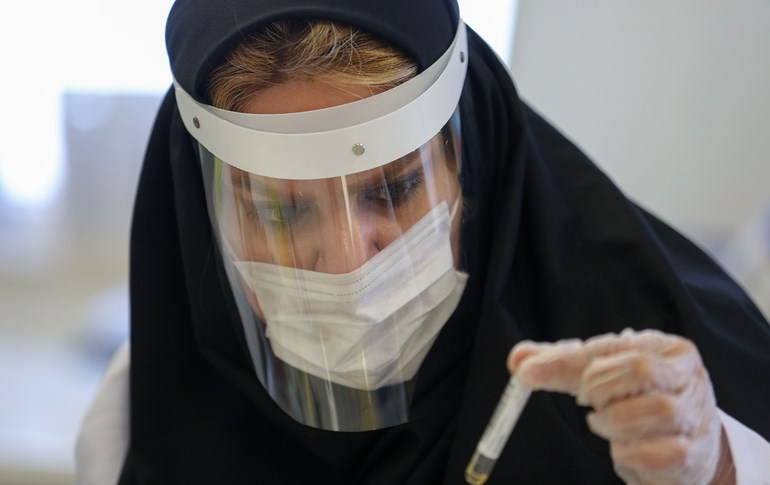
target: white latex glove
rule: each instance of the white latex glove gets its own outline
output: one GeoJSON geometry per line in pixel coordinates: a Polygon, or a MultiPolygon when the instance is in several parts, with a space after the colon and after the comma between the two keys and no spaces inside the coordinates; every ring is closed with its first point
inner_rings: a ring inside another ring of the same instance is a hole
{"type": "Polygon", "coordinates": [[[564,392],[577,397],[578,404],[592,407],[593,411],[588,416],[588,426],[592,431],[610,442],[611,455],[618,475],[630,484],[707,484],[714,480],[718,465],[727,469],[731,463],[727,441],[723,440],[720,422],[712,386],[695,345],[684,338],[650,330],[639,332],[627,330],[619,334],[602,335],[585,341],[570,340],[549,344],[522,342],[515,346],[509,357],[509,369],[520,381],[536,390],[564,392]]]}

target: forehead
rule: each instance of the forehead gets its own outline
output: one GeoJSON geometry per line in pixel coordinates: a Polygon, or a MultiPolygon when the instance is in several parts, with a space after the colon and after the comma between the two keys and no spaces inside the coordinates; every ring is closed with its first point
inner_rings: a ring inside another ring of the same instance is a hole
{"type": "Polygon", "coordinates": [[[280,114],[304,112],[317,110],[345,104],[369,97],[380,92],[367,85],[339,85],[317,80],[290,80],[277,85],[262,89],[252,95],[244,111],[253,114],[280,114]]]}

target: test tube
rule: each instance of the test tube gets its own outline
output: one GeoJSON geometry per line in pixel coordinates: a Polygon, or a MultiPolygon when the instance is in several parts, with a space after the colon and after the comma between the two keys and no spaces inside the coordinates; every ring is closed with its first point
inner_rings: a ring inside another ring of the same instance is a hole
{"type": "Polygon", "coordinates": [[[483,485],[487,480],[529,398],[531,394],[531,388],[522,384],[512,375],[509,381],[466,469],[465,474],[466,481],[472,485],[483,485]]]}

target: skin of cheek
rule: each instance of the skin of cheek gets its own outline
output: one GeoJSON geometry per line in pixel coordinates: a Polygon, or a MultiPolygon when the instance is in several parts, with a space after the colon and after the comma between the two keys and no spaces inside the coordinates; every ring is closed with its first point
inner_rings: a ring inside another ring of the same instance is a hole
{"type": "Polygon", "coordinates": [[[454,264],[456,269],[460,270],[460,254],[461,252],[460,229],[462,222],[463,201],[462,196],[459,192],[456,196],[460,198],[458,205],[457,214],[452,222],[452,226],[450,240],[451,241],[454,264]]]}
{"type": "MultiPolygon", "coordinates": [[[[450,243],[451,243],[455,269],[460,269],[461,240],[460,239],[463,214],[464,202],[459,183],[456,173],[450,170],[446,165],[446,161],[443,157],[436,160],[430,170],[435,178],[439,191],[448,194],[441,198],[447,205],[450,214],[456,202],[457,208],[454,217],[451,222],[450,243]]],[[[433,150],[440,150],[438,147],[433,150]]]]}
{"type": "MultiPolygon", "coordinates": [[[[237,284],[240,288],[242,292],[246,297],[249,304],[257,316],[260,322],[264,322],[265,318],[257,299],[255,293],[251,291],[248,285],[241,275],[240,271],[233,269],[232,274],[234,274],[238,282],[232,282],[233,284],[237,284]]],[[[228,231],[226,228],[227,226],[223,224],[223,232],[222,237],[225,237],[229,239],[228,234],[233,234],[232,230],[228,231]]],[[[249,257],[244,258],[241,254],[234,255],[234,257],[240,260],[249,260],[249,257]]]]}

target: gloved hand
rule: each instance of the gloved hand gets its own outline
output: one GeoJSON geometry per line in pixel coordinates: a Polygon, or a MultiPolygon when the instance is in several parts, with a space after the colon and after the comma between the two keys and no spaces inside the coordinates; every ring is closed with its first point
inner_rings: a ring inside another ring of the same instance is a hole
{"type": "Polygon", "coordinates": [[[708,484],[713,479],[722,479],[716,473],[718,467],[731,470],[732,462],[727,442],[723,435],[712,386],[695,345],[687,339],[651,330],[636,332],[627,329],[620,334],[603,335],[584,341],[568,340],[550,344],[523,342],[515,346],[509,357],[508,366],[521,382],[537,390],[564,392],[576,396],[578,404],[592,407],[593,411],[588,416],[588,426],[592,431],[610,442],[611,455],[618,475],[630,484],[708,484]]]}

